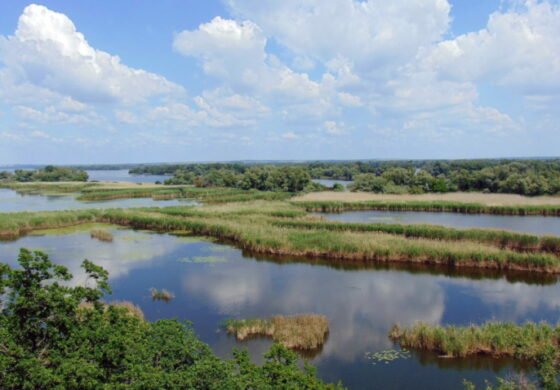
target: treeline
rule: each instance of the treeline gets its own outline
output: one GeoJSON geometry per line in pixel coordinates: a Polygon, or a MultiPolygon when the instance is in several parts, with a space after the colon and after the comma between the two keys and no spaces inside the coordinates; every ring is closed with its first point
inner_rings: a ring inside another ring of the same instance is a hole
{"type": "MultiPolygon", "coordinates": [[[[355,191],[365,191],[381,193],[411,193],[473,191],[496,193],[512,193],[531,196],[560,193],[560,159],[535,159],[495,160],[449,160],[338,162],[287,163],[283,165],[261,165],[234,163],[212,164],[184,164],[140,167],[129,172],[133,173],[156,174],[174,174],[173,178],[166,181],[167,184],[193,184],[201,186],[222,186],[248,189],[253,188],[264,190],[281,190],[286,185],[275,185],[273,180],[267,180],[273,172],[289,173],[299,178],[320,179],[349,180],[355,181],[349,188],[355,191]]],[[[307,185],[292,187],[301,190],[307,185]]]]}
{"type": "Polygon", "coordinates": [[[172,178],[165,180],[164,184],[192,184],[198,187],[232,187],[246,190],[253,189],[265,191],[299,192],[309,189],[322,186],[312,182],[309,174],[303,167],[289,166],[259,166],[247,168],[237,164],[211,164],[213,169],[208,169],[202,165],[200,166],[194,166],[189,170],[178,170],[172,178]]]}
{"type": "Polygon", "coordinates": [[[72,181],[84,182],[88,180],[88,175],[86,171],[68,167],[58,167],[50,165],[43,168],[35,170],[16,170],[12,173],[7,171],[0,171],[0,180],[20,182],[49,182],[72,181]]]}
{"type": "Polygon", "coordinates": [[[493,160],[475,160],[471,161],[434,162],[421,168],[415,167],[378,167],[374,173],[367,173],[356,175],[350,189],[355,190],[388,193],[413,193],[436,192],[475,191],[494,193],[512,193],[531,196],[560,193],[560,160],[519,160],[498,162],[493,160]]]}
{"type": "Polygon", "coordinates": [[[22,249],[19,256],[19,267],[13,269],[6,264],[0,262],[0,389],[206,389],[210,390],[229,389],[342,389],[341,385],[324,384],[316,377],[313,368],[299,368],[297,354],[275,344],[266,355],[263,365],[255,365],[246,351],[234,351],[232,360],[222,359],[213,354],[209,346],[199,340],[190,326],[175,319],[152,322],[145,321],[141,309],[128,302],[107,304],[100,300],[110,291],[107,271],[86,260],[82,264],[86,274],[96,287],[83,286],[71,287],[72,276],[66,267],[53,264],[46,254],[22,249]]]}

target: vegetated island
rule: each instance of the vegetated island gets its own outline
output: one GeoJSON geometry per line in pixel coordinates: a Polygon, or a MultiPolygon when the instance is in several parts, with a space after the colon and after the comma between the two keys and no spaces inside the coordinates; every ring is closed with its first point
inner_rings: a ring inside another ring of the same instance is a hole
{"type": "Polygon", "coordinates": [[[437,264],[446,266],[547,273],[555,274],[560,273],[560,237],[549,237],[503,231],[480,229],[461,230],[439,226],[384,224],[359,224],[332,222],[308,215],[304,209],[293,203],[282,201],[261,201],[222,203],[200,206],[176,206],[163,208],[107,209],[40,212],[33,213],[23,212],[0,213],[0,238],[15,238],[35,230],[61,227],[94,222],[107,223],[162,232],[181,233],[211,237],[229,241],[242,249],[268,255],[295,256],[330,259],[343,262],[355,260],[364,261],[429,264],[437,264]]]}
{"type": "MultiPolygon", "coordinates": [[[[558,378],[560,371],[560,327],[554,327],[545,323],[538,324],[529,323],[519,326],[511,323],[489,322],[480,326],[473,325],[465,327],[447,326],[443,327],[419,323],[409,328],[404,328],[395,324],[389,333],[389,337],[403,347],[411,349],[432,351],[440,354],[446,358],[461,358],[479,355],[487,355],[495,358],[506,357],[529,361],[536,366],[541,388],[546,389],[558,389],[560,385],[558,378]]],[[[504,380],[500,380],[497,389],[502,390],[536,389],[537,385],[529,384],[524,387],[519,383],[504,380]]],[[[474,389],[474,385],[467,383],[467,389],[474,389]]]]}
{"type": "Polygon", "coordinates": [[[237,339],[241,341],[256,336],[262,336],[271,337],[275,342],[280,344],[289,349],[314,350],[322,346],[326,340],[329,329],[328,319],[324,315],[310,314],[288,315],[290,316],[279,315],[273,316],[268,319],[231,319],[226,321],[225,325],[228,332],[235,335],[237,339]]]}

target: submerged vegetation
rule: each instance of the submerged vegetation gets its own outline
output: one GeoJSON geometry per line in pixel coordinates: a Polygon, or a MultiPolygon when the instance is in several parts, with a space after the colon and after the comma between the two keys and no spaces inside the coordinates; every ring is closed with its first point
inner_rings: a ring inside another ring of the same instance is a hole
{"type": "Polygon", "coordinates": [[[298,314],[300,315],[285,316],[279,315],[273,316],[269,319],[247,319],[237,320],[233,319],[226,321],[226,328],[229,333],[235,334],[237,340],[243,340],[255,336],[265,336],[273,338],[273,340],[287,348],[293,349],[310,350],[316,349],[323,345],[326,340],[328,334],[329,326],[328,320],[325,316],[314,314],[298,314]]]}
{"type": "Polygon", "coordinates": [[[90,232],[90,236],[101,241],[107,242],[111,242],[113,241],[113,237],[111,233],[110,233],[105,230],[95,229],[90,232]]]}
{"type": "MultiPolygon", "coordinates": [[[[540,380],[544,389],[558,389],[560,385],[557,379],[560,367],[560,327],[554,327],[544,323],[539,324],[529,323],[519,326],[509,323],[500,323],[490,322],[480,326],[457,327],[453,326],[442,327],[419,323],[409,328],[403,328],[397,325],[393,326],[389,334],[390,338],[399,343],[403,347],[436,352],[448,358],[460,358],[477,355],[488,355],[494,357],[508,357],[530,361],[537,366],[540,380]]],[[[498,387],[502,389],[521,389],[515,384],[510,385],[514,387],[498,387]]]]}
{"type": "Polygon", "coordinates": [[[111,291],[108,282],[108,272],[85,259],[82,265],[88,276],[96,281],[97,287],[70,287],[67,282],[73,278],[65,267],[53,264],[46,254],[22,249],[19,256],[19,268],[14,269],[0,262],[0,295],[1,299],[0,324],[0,388],[5,389],[146,389],[206,389],[210,390],[229,389],[341,389],[341,385],[325,384],[318,380],[312,368],[299,369],[297,354],[275,344],[265,356],[265,362],[259,366],[252,363],[246,351],[235,351],[233,360],[224,360],[214,355],[208,345],[200,341],[188,324],[172,320],[145,321],[127,305],[102,304],[101,298],[111,291]]]}

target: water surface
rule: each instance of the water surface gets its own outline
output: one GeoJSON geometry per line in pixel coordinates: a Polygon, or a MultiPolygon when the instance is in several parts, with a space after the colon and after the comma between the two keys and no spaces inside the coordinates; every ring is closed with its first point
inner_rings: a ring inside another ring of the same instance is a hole
{"type": "Polygon", "coordinates": [[[345,222],[376,223],[428,224],[441,225],[457,228],[478,228],[501,229],[543,235],[560,235],[560,217],[546,216],[521,216],[499,215],[475,214],[466,214],[443,212],[377,211],[368,210],[364,211],[347,211],[339,213],[310,213],[313,215],[322,216],[329,220],[345,222]]]}
{"type": "Polygon", "coordinates": [[[129,300],[140,306],[149,320],[174,317],[191,320],[197,333],[220,356],[229,357],[233,346],[246,346],[257,361],[272,343],[267,339],[255,339],[242,343],[227,335],[219,325],[226,318],[264,317],[275,314],[291,314],[311,312],[326,315],[330,322],[330,332],[326,345],[310,361],[318,367],[318,375],[326,381],[341,381],[351,389],[409,389],[462,388],[462,380],[466,378],[479,383],[524,367],[503,360],[481,359],[453,360],[441,359],[431,353],[414,353],[412,358],[374,365],[363,356],[367,352],[376,352],[396,348],[386,335],[393,323],[409,325],[419,320],[434,324],[452,324],[463,325],[491,320],[513,321],[517,323],[546,320],[555,324],[560,314],[560,287],[554,276],[511,274],[503,275],[478,271],[459,271],[445,268],[376,265],[372,263],[313,261],[295,258],[264,258],[250,255],[230,246],[196,238],[175,236],[113,227],[106,228],[115,236],[112,244],[90,238],[89,231],[94,227],[85,225],[64,235],[60,231],[36,233],[12,242],[0,242],[0,261],[12,264],[20,247],[38,248],[47,252],[58,263],[66,265],[77,276],[75,283],[85,283],[79,266],[82,259],[87,258],[109,270],[114,300],[129,300]],[[164,288],[174,293],[176,298],[169,302],[151,301],[149,287],[164,288]]]}
{"type": "Polygon", "coordinates": [[[103,201],[77,201],[74,194],[58,196],[43,195],[20,193],[10,189],[0,188],[0,212],[38,211],[63,210],[102,208],[123,208],[146,207],[162,207],[178,205],[194,205],[199,204],[195,201],[183,199],[155,200],[151,198],[141,198],[119,199],[103,201]]]}
{"type": "Polygon", "coordinates": [[[129,171],[125,169],[126,170],[87,170],[89,177],[88,181],[109,181],[132,182],[145,182],[154,183],[155,181],[159,181],[162,183],[167,179],[173,176],[163,175],[156,175],[134,174],[129,174],[129,171]]]}
{"type": "Polygon", "coordinates": [[[323,185],[328,187],[332,187],[336,182],[342,185],[346,190],[348,186],[349,185],[353,183],[353,181],[344,180],[340,180],[320,179],[313,179],[312,181],[323,185]]]}

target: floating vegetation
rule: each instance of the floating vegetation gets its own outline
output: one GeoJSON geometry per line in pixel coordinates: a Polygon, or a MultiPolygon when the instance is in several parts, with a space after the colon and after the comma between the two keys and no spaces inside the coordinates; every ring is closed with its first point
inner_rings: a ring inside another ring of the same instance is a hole
{"type": "Polygon", "coordinates": [[[186,257],[180,260],[181,262],[188,263],[216,263],[227,262],[227,258],[223,257],[215,256],[196,256],[191,258],[187,257],[186,257]]]}
{"type": "Polygon", "coordinates": [[[159,290],[155,288],[151,288],[150,290],[151,294],[153,300],[163,300],[167,302],[174,298],[174,294],[164,289],[160,290],[159,290]]]}
{"type": "Polygon", "coordinates": [[[407,359],[411,357],[411,353],[405,349],[400,350],[386,350],[374,353],[370,352],[366,352],[363,356],[367,359],[370,360],[372,365],[381,364],[388,364],[393,361],[401,359],[407,359]]]}
{"type": "Polygon", "coordinates": [[[33,231],[29,234],[35,236],[56,236],[72,234],[76,234],[90,232],[93,230],[109,229],[113,230],[116,229],[122,229],[122,227],[118,225],[101,223],[86,223],[82,224],[64,227],[59,228],[55,228],[33,231]]]}
{"type": "Polygon", "coordinates": [[[134,242],[152,240],[153,238],[154,237],[144,234],[140,235],[140,234],[136,235],[127,235],[119,236],[119,241],[134,242]]]}
{"type": "Polygon", "coordinates": [[[195,243],[203,241],[206,242],[215,242],[215,241],[212,237],[196,236],[192,235],[192,232],[185,233],[181,233],[177,234],[175,231],[171,234],[175,236],[176,241],[180,242],[181,243],[195,243]]]}
{"type": "Polygon", "coordinates": [[[91,238],[93,238],[106,242],[111,242],[113,241],[113,237],[111,233],[110,233],[105,230],[92,230],[90,233],[91,238]]]}
{"type": "Polygon", "coordinates": [[[230,247],[225,245],[213,245],[207,249],[213,252],[226,252],[231,250],[234,249],[230,247]]]}
{"type": "Polygon", "coordinates": [[[329,327],[328,319],[324,315],[310,314],[298,314],[300,315],[285,316],[279,315],[273,316],[269,319],[246,319],[238,320],[232,319],[226,321],[225,325],[228,332],[236,335],[237,340],[241,341],[253,336],[263,336],[272,337],[274,341],[279,343],[288,348],[294,349],[311,350],[317,349],[324,344],[328,335],[329,327]]]}

